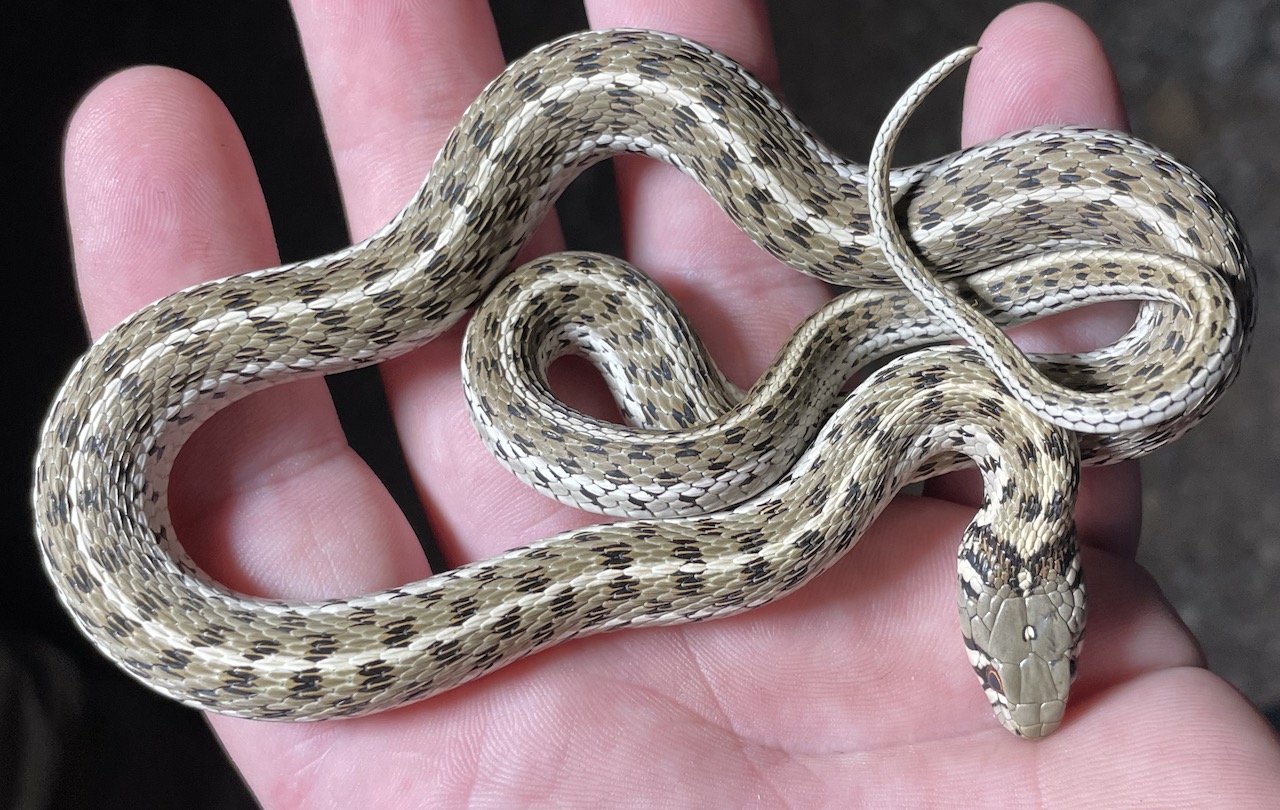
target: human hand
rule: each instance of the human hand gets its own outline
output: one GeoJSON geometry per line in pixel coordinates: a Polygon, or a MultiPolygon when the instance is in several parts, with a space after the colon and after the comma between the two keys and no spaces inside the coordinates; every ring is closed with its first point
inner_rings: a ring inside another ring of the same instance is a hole
{"type": "MultiPolygon", "coordinates": [[[[1206,671],[1193,641],[1136,563],[1136,478],[1131,468],[1091,471],[1079,515],[1092,601],[1090,630],[1067,722],[1054,737],[1033,745],[1015,739],[995,723],[966,663],[954,609],[955,547],[970,509],[938,498],[898,499],[845,562],[791,598],[739,618],[682,628],[633,631],[573,642],[416,706],[373,717],[325,724],[287,725],[211,719],[250,784],[267,806],[434,804],[715,805],[869,803],[882,793],[903,805],[998,795],[1015,803],[1169,804],[1184,797],[1221,796],[1224,804],[1274,794],[1279,753],[1264,724],[1231,689],[1206,671]]],[[[67,193],[87,316],[95,335],[160,294],[200,280],[276,263],[267,215],[248,156],[226,112],[205,87],[172,71],[141,69],[116,76],[96,89],[77,114],[68,139],[67,193]]],[[[417,542],[378,481],[347,447],[321,381],[308,381],[258,395],[218,416],[184,450],[171,492],[182,543],[211,575],[237,590],[280,597],[331,597],[361,593],[429,575],[417,542]]],[[[461,0],[390,16],[359,5],[294,4],[355,235],[364,236],[390,218],[416,188],[453,121],[502,63],[484,3],[461,0]]],[[[778,266],[736,231],[696,186],[665,166],[628,159],[618,169],[630,258],[679,296],[728,374],[740,384],[757,376],[792,325],[825,299],[823,286],[778,266]]],[[[457,383],[457,340],[445,339],[383,367],[397,426],[447,560],[458,564],[592,520],[525,490],[485,454],[469,425],[457,383]]],[[[1112,79],[1096,42],[1075,18],[1049,6],[1014,9],[992,25],[970,77],[965,142],[1042,121],[1122,126],[1112,79]]],[[[766,79],[774,76],[763,12],[744,0],[717,0],[681,6],[637,1],[588,3],[592,26],[625,25],[671,29],[726,52],[766,79]]],[[[1123,315],[1094,315],[1023,333],[1066,349],[1116,327],[1123,315]]],[[[532,251],[557,248],[554,230],[545,228],[532,251]]],[[[958,501],[966,497],[955,483],[931,489],[958,501]]]]}

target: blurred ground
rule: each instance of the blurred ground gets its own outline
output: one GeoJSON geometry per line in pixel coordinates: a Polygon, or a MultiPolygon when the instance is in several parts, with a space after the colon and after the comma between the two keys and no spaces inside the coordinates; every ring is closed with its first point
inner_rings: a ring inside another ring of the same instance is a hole
{"type": "MultiPolygon", "coordinates": [[[[286,8],[279,3],[176,4],[155,0],[124,5],[66,1],[20,5],[1,35],[10,81],[8,137],[18,158],[7,168],[9,238],[27,251],[8,267],[17,284],[14,330],[39,349],[11,359],[24,386],[16,407],[18,443],[4,500],[11,552],[8,602],[24,608],[0,612],[0,804],[28,807],[130,806],[235,808],[253,806],[196,716],[146,695],[85,649],[57,608],[34,560],[25,492],[34,430],[56,383],[84,342],[71,282],[58,178],[61,134],[75,102],[96,80],[124,66],[150,61],[179,67],[204,79],[227,101],[256,157],[285,259],[313,256],[345,243],[324,144],[286,8]]],[[[1211,418],[1190,436],[1146,462],[1146,525],[1141,559],[1203,643],[1213,667],[1263,708],[1280,706],[1280,598],[1272,591],[1280,581],[1280,503],[1271,469],[1280,459],[1280,317],[1266,307],[1280,252],[1280,193],[1280,7],[1265,0],[1072,0],[1063,3],[1095,26],[1115,63],[1136,131],[1197,167],[1237,210],[1252,237],[1265,303],[1252,355],[1242,377],[1211,418]]],[[[771,6],[788,99],[804,120],[844,154],[865,155],[881,114],[926,65],[948,50],[975,41],[986,23],[1011,2],[772,0],[771,6]]],[[[510,55],[585,24],[579,8],[569,0],[494,2],[510,55]]],[[[933,97],[911,126],[899,159],[911,162],[955,149],[959,82],[933,97]]],[[[587,215],[608,207],[607,173],[577,186],[563,209],[574,248],[611,248],[611,231],[587,215]]],[[[372,457],[387,453],[376,437],[353,433],[353,444],[372,457]]],[[[347,402],[369,397],[368,384],[356,380],[347,402]]]]}

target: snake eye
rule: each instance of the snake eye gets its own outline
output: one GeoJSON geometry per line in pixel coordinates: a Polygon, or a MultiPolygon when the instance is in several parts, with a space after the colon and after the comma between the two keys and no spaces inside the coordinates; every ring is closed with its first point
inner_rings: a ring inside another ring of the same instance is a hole
{"type": "Polygon", "coordinates": [[[1004,694],[1003,684],[999,674],[993,665],[986,665],[981,672],[980,675],[984,688],[999,694],[1004,694]]]}

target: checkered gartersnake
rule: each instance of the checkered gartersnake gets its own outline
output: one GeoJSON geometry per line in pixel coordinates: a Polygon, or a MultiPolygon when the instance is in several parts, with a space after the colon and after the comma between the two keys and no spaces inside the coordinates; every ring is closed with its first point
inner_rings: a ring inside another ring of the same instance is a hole
{"type": "Polygon", "coordinates": [[[967,53],[951,56],[912,90],[877,144],[870,173],[829,153],[749,75],[723,57],[676,37],[644,31],[606,31],[565,37],[512,64],[463,116],[418,194],[386,228],[359,244],[326,257],[200,285],[153,303],[98,340],[72,370],[46,421],[37,458],[34,504],[45,568],[76,623],[105,654],[146,685],[197,708],[262,719],[314,719],[368,714],[429,696],[566,639],[627,626],[668,624],[731,615],[778,599],[832,565],[905,483],[976,462],[988,499],[964,534],[959,555],[960,605],[969,657],[1002,723],[1023,736],[1040,737],[1059,726],[1085,617],[1073,518],[1076,466],[1136,457],[1179,435],[1204,415],[1235,374],[1253,319],[1251,267],[1235,220],[1196,175],[1160,151],[1119,133],[1066,128],[1023,132],[920,166],[888,173],[888,147],[913,104],[967,53]],[[480,435],[517,474],[567,503],[639,519],[570,532],[406,586],[343,601],[289,602],[240,596],[207,579],[176,544],[165,501],[168,475],[181,443],[218,408],[272,383],[379,362],[422,345],[456,323],[488,292],[469,329],[463,371],[480,435]],[[585,166],[621,151],[643,152],[691,174],[764,249],[799,270],[849,289],[805,322],[752,390],[740,393],[721,378],[667,296],[622,262],[588,254],[559,254],[507,273],[516,252],[566,184],[585,166]],[[1078,355],[1022,356],[998,327],[1106,299],[1142,300],[1134,327],[1113,346],[1078,355]],[[545,367],[566,350],[585,354],[604,371],[630,427],[576,414],[550,396],[545,367]],[[840,392],[853,373],[893,354],[848,397],[840,392]]]}

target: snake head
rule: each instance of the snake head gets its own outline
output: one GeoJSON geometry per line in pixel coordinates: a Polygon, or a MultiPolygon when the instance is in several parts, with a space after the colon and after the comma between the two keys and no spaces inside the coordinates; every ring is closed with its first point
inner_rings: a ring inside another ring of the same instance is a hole
{"type": "Polygon", "coordinates": [[[1016,735],[1030,739],[1043,738],[1061,725],[1085,626],[1085,590],[1074,542],[1059,561],[1046,567],[1042,558],[1034,571],[1024,568],[998,585],[974,567],[963,553],[960,560],[960,611],[969,659],[1000,723],[1016,735]]]}

